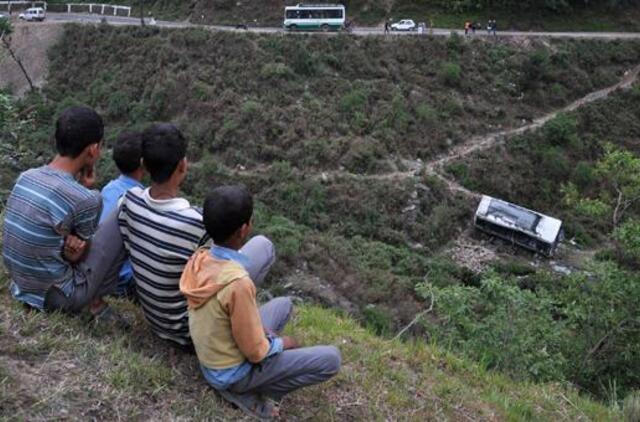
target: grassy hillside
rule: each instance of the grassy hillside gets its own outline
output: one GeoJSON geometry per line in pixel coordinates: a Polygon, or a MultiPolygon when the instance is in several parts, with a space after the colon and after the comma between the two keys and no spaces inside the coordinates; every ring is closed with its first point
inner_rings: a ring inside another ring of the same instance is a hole
{"type": "MultiPolygon", "coordinates": [[[[0,345],[0,418],[32,420],[65,418],[80,419],[152,419],[239,420],[244,415],[223,402],[203,380],[194,356],[175,351],[150,334],[138,307],[119,301],[116,308],[137,322],[130,333],[107,328],[95,329],[80,318],[29,312],[9,299],[6,282],[0,281],[0,333],[3,339],[0,345]]],[[[293,393],[283,401],[282,414],[289,420],[430,420],[435,419],[462,420],[620,420],[620,413],[584,399],[571,390],[559,385],[537,386],[514,382],[425,344],[382,340],[361,327],[351,319],[319,307],[305,305],[298,307],[289,333],[299,337],[307,344],[334,344],[342,350],[344,367],[336,379],[327,384],[293,393]]]]}
{"type": "MultiPolygon", "coordinates": [[[[614,83],[627,68],[640,59],[640,43],[578,41],[550,42],[466,42],[460,38],[423,40],[408,38],[391,42],[382,38],[328,37],[278,37],[188,30],[162,31],[152,29],[70,26],[58,47],[53,52],[47,93],[49,114],[78,101],[97,107],[108,119],[108,140],[125,127],[139,127],[156,120],[174,120],[191,140],[190,156],[195,163],[184,192],[198,202],[209,185],[232,180],[246,182],[265,206],[261,229],[285,243],[280,274],[284,279],[294,268],[322,279],[338,294],[338,300],[371,315],[383,332],[399,321],[408,322],[420,307],[412,288],[429,269],[429,259],[459,232],[474,205],[450,193],[438,180],[422,176],[415,180],[382,179],[374,183],[343,172],[370,174],[406,169],[478,134],[520,124],[597,88],[614,83]],[[407,298],[406,307],[393,306],[400,298],[407,298]]],[[[28,135],[35,140],[47,136],[41,132],[28,135]]],[[[113,173],[113,164],[102,173],[113,173]]]]}
{"type": "MultiPolygon", "coordinates": [[[[553,272],[555,264],[468,230],[476,201],[462,192],[454,192],[425,165],[458,145],[504,129],[520,127],[595,90],[612,85],[640,61],[640,42],[481,40],[415,38],[276,36],[183,30],[67,26],[62,42],[51,52],[51,72],[44,92],[1,107],[16,125],[0,131],[0,203],[18,172],[48,160],[52,119],[63,107],[81,102],[96,107],[107,120],[107,148],[121,130],[163,120],[175,122],[189,137],[192,166],[182,193],[198,204],[209,187],[226,182],[245,182],[257,196],[256,229],[274,238],[280,258],[269,283],[270,292],[292,294],[348,312],[371,331],[388,338],[434,302],[434,306],[409,332],[479,362],[481,368],[501,371],[516,379],[574,384],[616,407],[638,385],[640,336],[633,299],[640,293],[637,270],[608,246],[617,242],[604,221],[586,219],[565,203],[559,184],[573,182],[585,196],[596,196],[609,184],[594,173],[608,139],[636,153],[637,89],[613,96],[555,120],[496,149],[449,164],[446,171],[465,186],[501,196],[564,218],[569,234],[590,250],[563,245],[558,261],[575,273],[566,277],[553,272]],[[471,266],[474,254],[455,254],[461,249],[489,252],[480,266],[471,266]],[[593,256],[608,262],[594,264],[593,256]]],[[[511,410],[495,410],[492,394],[463,393],[462,413],[450,416],[463,419],[467,401],[477,394],[483,404],[470,405],[477,417],[534,418],[548,406],[521,407],[525,402],[536,403],[536,397],[526,397],[511,410]]],[[[620,234],[640,256],[640,230],[620,234]]],[[[115,174],[114,165],[106,158],[99,169],[102,184],[115,174]]],[[[414,380],[413,376],[384,372],[380,376],[414,380]]],[[[384,397],[385,403],[406,403],[392,394],[384,397]]],[[[549,412],[543,418],[572,418],[549,412]]],[[[417,420],[439,415],[419,412],[417,420]]],[[[499,403],[519,403],[499,395],[499,403]]],[[[356,418],[385,416],[356,413],[356,418]]],[[[415,412],[434,411],[428,406],[415,412]]]]}

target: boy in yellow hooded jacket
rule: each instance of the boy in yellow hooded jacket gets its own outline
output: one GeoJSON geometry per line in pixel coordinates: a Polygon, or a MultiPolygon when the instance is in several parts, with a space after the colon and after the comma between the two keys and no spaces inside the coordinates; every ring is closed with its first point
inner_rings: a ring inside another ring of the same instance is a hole
{"type": "Polygon", "coordinates": [[[322,382],[338,373],[341,362],[340,352],[333,346],[300,347],[295,339],[280,335],[291,315],[293,308],[290,298],[277,298],[259,308],[256,301],[256,288],[246,269],[250,264],[248,256],[239,252],[252,229],[253,200],[250,193],[243,186],[222,186],[212,191],[204,202],[203,221],[207,231],[214,241],[214,247],[198,249],[188,262],[180,281],[180,289],[188,301],[190,333],[206,380],[225,398],[252,415],[262,418],[278,416],[278,409],[272,400],[279,400],[287,393],[302,387],[322,382]]]}

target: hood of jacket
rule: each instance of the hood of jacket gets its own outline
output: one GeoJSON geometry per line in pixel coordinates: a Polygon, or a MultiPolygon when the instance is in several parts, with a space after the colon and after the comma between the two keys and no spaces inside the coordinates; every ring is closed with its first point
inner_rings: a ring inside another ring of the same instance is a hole
{"type": "Polygon", "coordinates": [[[189,309],[196,309],[202,306],[212,297],[225,287],[234,281],[248,276],[247,272],[242,265],[234,261],[216,259],[211,254],[209,248],[200,248],[195,252],[186,265],[179,283],[180,290],[186,298],[189,309]]]}

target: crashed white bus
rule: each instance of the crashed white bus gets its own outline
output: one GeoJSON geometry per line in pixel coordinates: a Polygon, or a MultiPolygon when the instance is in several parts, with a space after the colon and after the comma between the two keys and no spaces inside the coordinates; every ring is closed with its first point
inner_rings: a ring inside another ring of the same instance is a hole
{"type": "Polygon", "coordinates": [[[551,257],[555,252],[559,242],[563,239],[562,221],[516,205],[488,196],[483,196],[475,215],[475,225],[478,229],[535,252],[551,257]]]}

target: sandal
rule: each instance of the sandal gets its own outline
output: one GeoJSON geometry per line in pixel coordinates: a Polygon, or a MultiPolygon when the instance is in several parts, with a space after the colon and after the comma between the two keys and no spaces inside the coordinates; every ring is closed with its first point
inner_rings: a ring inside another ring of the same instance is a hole
{"type": "Polygon", "coordinates": [[[250,393],[244,394],[236,394],[226,390],[217,390],[220,395],[226,400],[233,404],[249,415],[261,420],[271,420],[279,416],[279,412],[275,402],[269,399],[264,399],[255,394],[250,393]]]}

